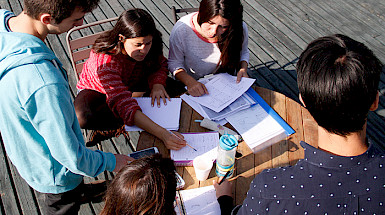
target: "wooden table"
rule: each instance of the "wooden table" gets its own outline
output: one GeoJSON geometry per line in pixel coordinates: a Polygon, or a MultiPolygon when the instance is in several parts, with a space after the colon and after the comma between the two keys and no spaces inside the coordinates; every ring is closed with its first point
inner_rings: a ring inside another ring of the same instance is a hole
{"type": "MultiPolygon", "coordinates": [[[[250,184],[256,175],[264,169],[290,165],[294,165],[299,159],[303,158],[303,149],[299,143],[302,140],[314,146],[317,141],[318,136],[317,131],[317,124],[306,109],[296,102],[282,94],[263,88],[255,87],[256,92],[296,131],[296,133],[281,141],[263,150],[253,154],[244,142],[240,143],[237,150],[243,155],[236,160],[235,169],[236,174],[233,178],[234,191],[234,196],[235,204],[241,204],[246,196],[250,184]]],[[[200,127],[199,123],[195,122],[196,119],[203,119],[200,115],[184,102],[182,103],[179,132],[205,132],[209,130],[200,127]]],[[[212,185],[212,180],[217,178],[214,164],[208,179],[202,182],[198,181],[195,177],[195,173],[193,167],[177,167],[178,173],[182,176],[186,183],[185,189],[197,188],[198,187],[212,185]]],[[[159,151],[165,156],[169,156],[169,151],[159,139],[152,135],[146,132],[142,132],[139,138],[137,150],[148,148],[154,146],[158,147],[159,151]]]]}

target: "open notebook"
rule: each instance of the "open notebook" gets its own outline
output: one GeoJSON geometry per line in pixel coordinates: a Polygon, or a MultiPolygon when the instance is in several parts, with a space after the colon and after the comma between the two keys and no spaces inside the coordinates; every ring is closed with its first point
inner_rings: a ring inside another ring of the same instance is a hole
{"type": "MultiPolygon", "coordinates": [[[[147,116],[153,121],[162,127],[168,130],[179,130],[179,122],[181,106],[181,98],[171,98],[171,102],[167,100],[167,104],[165,106],[162,101],[160,107],[157,107],[157,105],[151,106],[151,97],[136,97],[138,104],[141,108],[143,113],[147,116]]],[[[136,126],[125,126],[127,131],[141,131],[143,130],[136,126]]]]}
{"type": "Polygon", "coordinates": [[[175,204],[175,210],[177,215],[221,215],[221,212],[219,204],[217,201],[215,190],[213,185],[207,186],[193,189],[183,190],[177,191],[176,199],[175,204]]]}
{"type": "Polygon", "coordinates": [[[247,109],[239,111],[235,114],[226,117],[226,119],[237,131],[242,137],[245,142],[254,153],[283,139],[296,132],[267,104],[251,87],[248,92],[255,100],[257,103],[251,107],[247,109]]]}
{"type": "Polygon", "coordinates": [[[192,166],[192,162],[195,157],[200,156],[206,156],[213,161],[216,160],[217,152],[217,147],[219,144],[219,133],[215,131],[215,132],[188,133],[181,133],[188,144],[198,151],[195,151],[189,147],[186,146],[179,150],[170,150],[170,155],[171,159],[173,159],[176,166],[192,166]]]}

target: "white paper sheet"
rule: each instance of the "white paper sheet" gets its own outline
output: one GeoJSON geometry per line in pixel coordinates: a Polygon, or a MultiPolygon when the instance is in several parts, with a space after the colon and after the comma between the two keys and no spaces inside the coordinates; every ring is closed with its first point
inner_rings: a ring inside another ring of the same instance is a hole
{"type": "Polygon", "coordinates": [[[274,138],[278,136],[282,139],[281,134],[285,134],[285,131],[281,125],[271,116],[258,104],[256,104],[250,108],[241,111],[236,114],[230,116],[226,118],[229,122],[240,134],[248,146],[254,151],[260,149],[258,146],[265,143],[265,142],[274,138]]]}
{"type": "Polygon", "coordinates": [[[216,159],[217,151],[217,147],[219,143],[219,132],[203,132],[201,133],[181,133],[188,144],[198,151],[194,151],[191,147],[186,146],[179,150],[170,150],[170,156],[175,162],[182,161],[180,162],[187,161],[192,161],[195,157],[200,156],[206,156],[210,159],[214,161],[216,159]]]}
{"type": "MultiPolygon", "coordinates": [[[[152,108],[151,103],[151,97],[138,97],[134,98],[138,101],[138,104],[141,108],[143,113],[147,116],[153,121],[164,128],[168,130],[179,130],[179,124],[181,105],[181,98],[171,98],[171,102],[167,100],[167,104],[165,106],[162,101],[160,107],[155,104],[152,108]]],[[[127,131],[141,131],[143,130],[136,126],[125,126],[127,131]]]]}

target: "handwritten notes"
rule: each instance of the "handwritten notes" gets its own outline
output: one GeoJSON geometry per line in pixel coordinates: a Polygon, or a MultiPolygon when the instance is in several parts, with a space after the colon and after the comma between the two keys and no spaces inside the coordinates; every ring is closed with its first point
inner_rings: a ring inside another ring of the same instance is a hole
{"type": "Polygon", "coordinates": [[[170,154],[171,158],[176,162],[176,164],[185,162],[186,163],[190,163],[195,157],[200,156],[208,156],[213,162],[216,158],[217,152],[217,147],[219,143],[219,132],[205,132],[203,133],[181,133],[184,137],[188,144],[195,148],[198,151],[195,151],[189,147],[185,147],[177,151],[175,150],[170,150],[170,154]]]}
{"type": "Polygon", "coordinates": [[[177,203],[175,209],[177,215],[185,215],[183,214],[192,215],[203,215],[201,214],[210,215],[220,215],[221,213],[220,207],[216,197],[214,186],[209,186],[192,189],[178,191],[177,198],[177,203]]]}

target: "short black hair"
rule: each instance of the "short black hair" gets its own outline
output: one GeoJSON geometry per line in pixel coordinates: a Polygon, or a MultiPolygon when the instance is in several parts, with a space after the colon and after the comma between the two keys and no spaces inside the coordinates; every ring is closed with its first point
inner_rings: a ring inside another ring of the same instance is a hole
{"type": "Polygon", "coordinates": [[[31,17],[37,20],[41,14],[45,13],[49,14],[54,18],[56,23],[60,24],[63,20],[71,16],[75,9],[77,7],[81,8],[83,12],[90,12],[97,7],[100,0],[24,0],[24,12],[31,17]]]}
{"type": "Polygon", "coordinates": [[[354,40],[347,36],[338,34],[319,38],[310,43],[300,56],[297,66],[297,77],[299,90],[306,107],[317,122],[319,126],[323,127],[329,132],[344,136],[350,133],[362,130],[367,118],[368,113],[370,108],[377,96],[379,80],[383,65],[370,49],[363,44],[354,40]]]}

